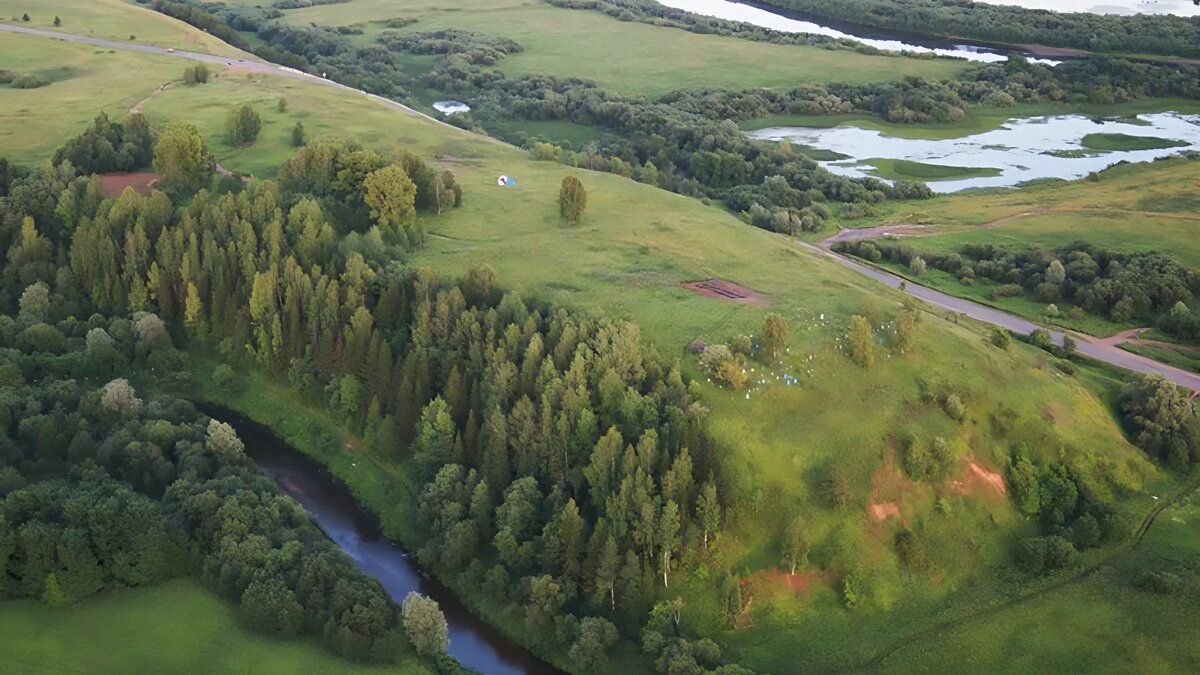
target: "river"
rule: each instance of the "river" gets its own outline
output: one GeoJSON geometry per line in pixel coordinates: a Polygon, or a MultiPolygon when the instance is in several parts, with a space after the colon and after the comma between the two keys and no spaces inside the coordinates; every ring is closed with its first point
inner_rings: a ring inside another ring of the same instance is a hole
{"type": "MultiPolygon", "coordinates": [[[[1006,60],[1006,51],[982,45],[960,44],[953,41],[898,34],[885,34],[867,28],[836,24],[827,21],[820,24],[801,18],[784,9],[722,0],[657,0],[664,6],[732,21],[740,21],[783,32],[811,34],[851,40],[888,52],[928,53],[980,62],[996,62],[1006,60]],[[839,25],[840,29],[831,26],[839,25]]],[[[1052,64],[1058,62],[1036,59],[1031,60],[1052,64]]]]}
{"type": "Polygon", "coordinates": [[[245,444],[246,451],[262,472],[274,479],[281,489],[304,507],[331,540],[350,556],[361,571],[379,580],[391,598],[399,604],[409,592],[416,591],[437,600],[447,621],[450,643],[449,652],[465,666],[488,675],[551,675],[561,672],[541,661],[469,611],[446,587],[420,573],[405,551],[382,536],[378,522],[357,505],[347,488],[314,460],[284,443],[269,428],[233,411],[209,404],[196,403],[196,407],[203,413],[232,425],[245,444]]]}
{"type": "Polygon", "coordinates": [[[748,132],[749,137],[760,140],[776,140],[786,138],[795,143],[836,152],[852,159],[820,162],[831,172],[852,177],[870,176],[873,169],[871,159],[907,160],[942,166],[991,169],[998,175],[946,180],[929,180],[928,185],[935,191],[948,193],[973,188],[1013,187],[1028,181],[1051,179],[1078,179],[1120,161],[1143,162],[1187,150],[1200,150],[1200,116],[1171,113],[1142,114],[1135,119],[1094,120],[1079,114],[1012,119],[997,129],[965,137],[933,140],[900,138],[850,125],[827,128],[799,127],[777,127],[748,132]],[[1090,151],[1083,147],[1083,138],[1092,133],[1117,134],[1175,141],[1179,146],[1165,149],[1090,151]]]}
{"type": "Polygon", "coordinates": [[[1033,9],[1042,9],[1065,13],[1070,12],[1086,12],[1090,13],[1128,15],[1137,14],[1173,14],[1181,16],[1200,16],[1200,6],[1195,5],[1191,0],[975,0],[978,2],[995,5],[1013,5],[1033,9]]]}

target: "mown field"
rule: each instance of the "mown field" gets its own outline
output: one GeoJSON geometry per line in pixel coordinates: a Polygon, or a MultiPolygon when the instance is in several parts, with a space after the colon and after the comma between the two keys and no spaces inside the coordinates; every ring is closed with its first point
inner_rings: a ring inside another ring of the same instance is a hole
{"type": "MultiPolygon", "coordinates": [[[[350,2],[286,11],[285,20],[298,25],[312,23],[328,26],[356,25],[364,29],[363,41],[371,41],[385,28],[382,22],[397,17],[418,19],[401,32],[430,31],[452,28],[511,38],[523,46],[523,52],[505,58],[497,67],[510,75],[545,74],[588,79],[613,90],[632,95],[660,95],[677,89],[717,87],[727,88],[786,87],[827,80],[836,71],[839,81],[854,82],[886,81],[912,75],[933,78],[948,78],[966,67],[966,62],[863,55],[848,50],[832,51],[815,47],[773,45],[617,20],[597,12],[557,8],[537,0],[457,0],[451,4],[421,0],[396,4],[387,0],[354,0],[350,2]]],[[[259,0],[235,0],[234,4],[260,4],[259,0]]]]}
{"type": "MultiPolygon", "coordinates": [[[[1114,501],[1131,530],[1148,508],[1149,495],[1172,489],[1174,482],[1125,440],[1111,413],[1122,374],[1083,368],[1072,378],[1053,368],[1046,354],[1021,345],[1004,352],[988,345],[984,328],[923,311],[913,348],[903,356],[890,347],[901,296],[810,253],[794,242],[745,225],[722,209],[620,178],[537,161],[512,146],[391,110],[366,97],[275,77],[225,73],[203,87],[172,86],[143,107],[155,127],[179,118],[198,124],[219,162],[264,177],[291,151],[286,132],[301,120],[310,139],[341,138],[383,150],[399,145],[416,151],[455,172],[465,191],[465,206],[428,221],[429,247],[402,262],[453,276],[484,260],[496,270],[499,283],[522,293],[585,311],[630,318],[659,350],[699,374],[683,347],[695,339],[721,343],[741,333],[755,333],[767,311],[778,311],[793,327],[789,353],[780,365],[756,365],[750,391],[731,393],[703,382],[701,392],[711,411],[707,428],[723,449],[734,482],[725,496],[737,513],[710,556],[687,560],[671,590],[685,597],[684,625],[717,636],[730,656],[765,672],[830,671],[855,667],[915,631],[1040,586],[1012,571],[1010,544],[1033,529],[997,490],[970,481],[967,462],[1001,473],[1011,447],[1025,443],[1036,458],[1072,463],[1099,494],[1114,501]],[[933,483],[908,481],[895,466],[896,437],[901,432],[948,439],[957,460],[946,477],[933,483]],[[795,591],[779,570],[778,533],[797,512],[807,521],[813,544],[809,565],[798,570],[807,588],[795,591]],[[727,278],[765,295],[767,307],[705,299],[679,287],[682,282],[710,277],[727,278]],[[233,149],[222,141],[225,113],[244,102],[255,106],[265,120],[261,137],[248,149],[233,149]],[[877,366],[863,369],[847,359],[844,345],[847,323],[854,313],[870,318],[879,350],[877,366]],[[921,533],[935,568],[929,574],[909,575],[897,562],[893,541],[901,526],[921,533]],[[589,193],[589,207],[580,226],[564,227],[557,214],[557,188],[565,175],[578,175],[589,193]],[[728,624],[715,589],[726,568],[748,577],[750,605],[735,627],[728,624]],[[856,560],[868,582],[861,605],[851,612],[842,607],[838,584],[841,560],[856,560]],[[834,465],[846,471],[852,498],[842,511],[825,507],[816,487],[834,465]],[[960,395],[968,413],[960,424],[920,396],[932,386],[960,395]],[[873,520],[871,506],[892,505],[899,515],[873,520]],[[502,173],[519,179],[516,187],[498,188],[494,178],[502,173]],[[794,387],[776,380],[785,373],[799,378],[794,387]],[[275,109],[280,97],[289,101],[285,113],[275,109]]],[[[276,410],[278,424],[302,424],[289,440],[337,428],[294,402],[282,387],[260,383],[240,406],[276,410]]],[[[376,453],[376,470],[344,477],[360,494],[404,494],[405,475],[392,458],[376,453]]],[[[51,132],[25,147],[26,156],[44,155],[87,123],[56,120],[51,132]]],[[[1116,655],[1103,626],[1082,626],[1073,643],[1116,655]]],[[[324,450],[337,473],[359,451],[336,444],[324,450]]],[[[48,64],[72,55],[62,44],[38,46],[48,64]]],[[[1068,614],[1086,610],[1088,604],[1069,596],[1054,605],[1068,614]]],[[[0,130],[10,134],[33,114],[4,120],[0,130]]],[[[398,533],[409,515],[392,501],[398,533]]],[[[136,100],[159,83],[146,81],[140,97],[128,83],[128,95],[136,100]]],[[[900,651],[888,663],[917,667],[900,651]]],[[[38,90],[47,106],[61,90],[38,90]]],[[[107,81],[109,73],[95,72],[80,79],[107,81]]],[[[320,9],[348,14],[354,4],[320,9]]],[[[179,71],[185,62],[162,60],[179,71]]],[[[985,669],[1007,671],[1001,662],[985,669]]]]}
{"type": "MultiPolygon", "coordinates": [[[[222,55],[239,56],[242,52],[207,34],[149,9],[124,0],[0,0],[0,22],[44,30],[58,31],[89,37],[222,55]],[[54,26],[55,16],[60,19],[60,26],[54,26]],[[29,15],[29,22],[21,21],[24,14],[29,15]]],[[[12,36],[6,33],[2,42],[8,42],[12,36]]]]}
{"type": "Polygon", "coordinates": [[[30,600],[0,602],[0,671],[30,675],[150,673],[204,674],[209,673],[315,674],[360,673],[426,673],[419,663],[403,664],[395,668],[370,667],[342,660],[307,642],[275,640],[250,633],[239,626],[234,610],[193,579],[178,579],[158,586],[96,596],[78,605],[54,609],[30,600]]]}

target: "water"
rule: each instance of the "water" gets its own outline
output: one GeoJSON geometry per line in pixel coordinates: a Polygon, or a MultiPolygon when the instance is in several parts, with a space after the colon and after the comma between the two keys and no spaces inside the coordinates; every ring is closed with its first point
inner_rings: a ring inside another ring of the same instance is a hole
{"type": "Polygon", "coordinates": [[[970,188],[1011,187],[1027,181],[1052,178],[1076,179],[1120,161],[1144,162],[1186,150],[1200,150],[1200,116],[1170,113],[1140,115],[1138,124],[1125,120],[1111,120],[1100,123],[1079,115],[1053,116],[1014,119],[997,129],[966,137],[938,140],[904,139],[853,126],[841,126],[832,128],[778,127],[749,132],[751,138],[762,140],[788,139],[795,143],[837,152],[852,159],[822,162],[827,169],[842,176],[868,177],[872,167],[863,161],[875,158],[908,160],[932,164],[960,167],[989,167],[1001,170],[998,176],[929,182],[929,187],[938,192],[954,192],[970,188]],[[1092,133],[1117,133],[1182,141],[1189,145],[1170,149],[1102,152],[1083,157],[1063,157],[1045,154],[1052,151],[1082,151],[1082,137],[1092,133]]]}
{"type": "MultiPolygon", "coordinates": [[[[857,34],[851,34],[826,26],[785,16],[786,10],[774,8],[768,9],[726,0],[658,0],[662,5],[706,16],[747,23],[784,32],[812,34],[856,41],[883,51],[896,52],[930,53],[981,62],[997,62],[1007,59],[1005,53],[977,46],[952,44],[952,42],[921,39],[919,44],[915,38],[901,40],[883,36],[865,34],[868,29],[854,29],[857,34]]],[[[1040,61],[1047,63],[1057,63],[1049,61],[1040,61]]]]}
{"type": "Polygon", "coordinates": [[[329,474],[320,464],[287,445],[273,434],[270,429],[234,412],[215,406],[197,404],[197,408],[206,414],[231,424],[245,444],[247,453],[264,473],[273,478],[283,491],[300,503],[312,516],[329,538],[351,557],[359,569],[380,581],[391,598],[399,603],[412,590],[436,599],[447,620],[450,643],[449,652],[465,666],[489,675],[552,675],[560,671],[543,662],[474,615],[444,586],[422,575],[403,550],[381,536],[378,523],[358,507],[346,487],[329,474]]]}
{"type": "Polygon", "coordinates": [[[1129,15],[1136,14],[1173,14],[1183,16],[1200,16],[1200,6],[1196,6],[1191,0],[1013,0],[975,0],[982,3],[998,5],[1012,5],[1035,9],[1044,9],[1060,12],[1088,12],[1092,13],[1129,15]]]}

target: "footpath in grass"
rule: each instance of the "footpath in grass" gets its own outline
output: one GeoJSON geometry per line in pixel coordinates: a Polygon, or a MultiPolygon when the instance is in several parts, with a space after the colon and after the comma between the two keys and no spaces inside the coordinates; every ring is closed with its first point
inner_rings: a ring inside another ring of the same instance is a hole
{"type": "Polygon", "coordinates": [[[197,579],[185,578],[150,587],[125,590],[114,594],[94,596],[76,605],[53,609],[33,600],[8,600],[0,603],[0,672],[28,675],[61,675],[67,673],[161,673],[206,675],[210,673],[251,673],[263,675],[378,673],[399,674],[428,672],[418,661],[408,661],[393,667],[368,666],[336,658],[308,641],[271,639],[245,630],[239,624],[234,608],[203,588],[197,579]]]}

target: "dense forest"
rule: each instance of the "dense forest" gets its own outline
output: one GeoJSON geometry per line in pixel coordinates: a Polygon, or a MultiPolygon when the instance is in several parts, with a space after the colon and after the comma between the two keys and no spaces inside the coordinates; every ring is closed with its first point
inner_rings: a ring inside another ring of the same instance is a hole
{"type": "Polygon", "coordinates": [[[1012,44],[1035,44],[1099,52],[1193,57],[1200,56],[1200,18],[1175,16],[1168,14],[1138,14],[1130,16],[1088,13],[1067,13],[961,0],[761,0],[761,4],[799,12],[812,17],[823,18],[889,31],[1012,44]]]}
{"type": "MultiPolygon", "coordinates": [[[[0,209],[8,255],[0,298],[6,312],[0,339],[13,396],[5,402],[10,440],[5,447],[6,531],[17,532],[10,564],[22,594],[76,600],[105,586],[147,582],[197,569],[223,594],[239,600],[248,623],[270,633],[318,635],[341,655],[387,661],[404,649],[397,610],[376,585],[358,575],[295,505],[254,472],[229,426],[203,420],[187,402],[158,394],[143,402],[125,376],[151,391],[187,389],[189,349],[222,355],[218,378],[230,378],[233,368],[257,367],[286,380],[296,395],[328,410],[408,469],[422,487],[416,504],[427,529],[417,553],[422,563],[456,588],[484,589],[495,601],[516,606],[530,634],[583,669],[599,666],[621,635],[640,641],[649,616],[671,616],[670,603],[654,610],[680,558],[705,548],[723,524],[721,466],[699,426],[706,413],[677,368],[649,351],[633,324],[582,317],[501,292],[489,268],[480,265],[456,283],[398,262],[413,245],[418,212],[436,218],[438,194],[453,179],[430,172],[421,160],[399,149],[390,163],[374,153],[344,146],[316,145],[301,149],[280,168],[278,181],[257,181],[217,194],[192,181],[168,181],[173,191],[102,199],[97,178],[79,175],[68,160],[29,172],[8,168],[0,209]],[[64,508],[58,495],[69,489],[82,500],[126,499],[129,512],[153,511],[156,525],[130,539],[131,555],[156,555],[127,564],[98,549],[56,566],[22,537],[45,523],[44,547],[65,536],[87,544],[86,509],[64,508]],[[375,204],[375,191],[408,197],[408,211],[390,211],[375,204]],[[352,581],[333,590],[325,584],[341,575],[352,581]]],[[[719,668],[717,645],[650,621],[648,648],[661,662],[719,668]]],[[[103,170],[123,161],[112,145],[145,121],[112,122],[102,116],[57,156],[83,156],[103,170]]],[[[211,179],[211,167],[163,153],[197,154],[195,129],[174,123],[164,131],[153,150],[158,169],[187,165],[211,179]]]]}

